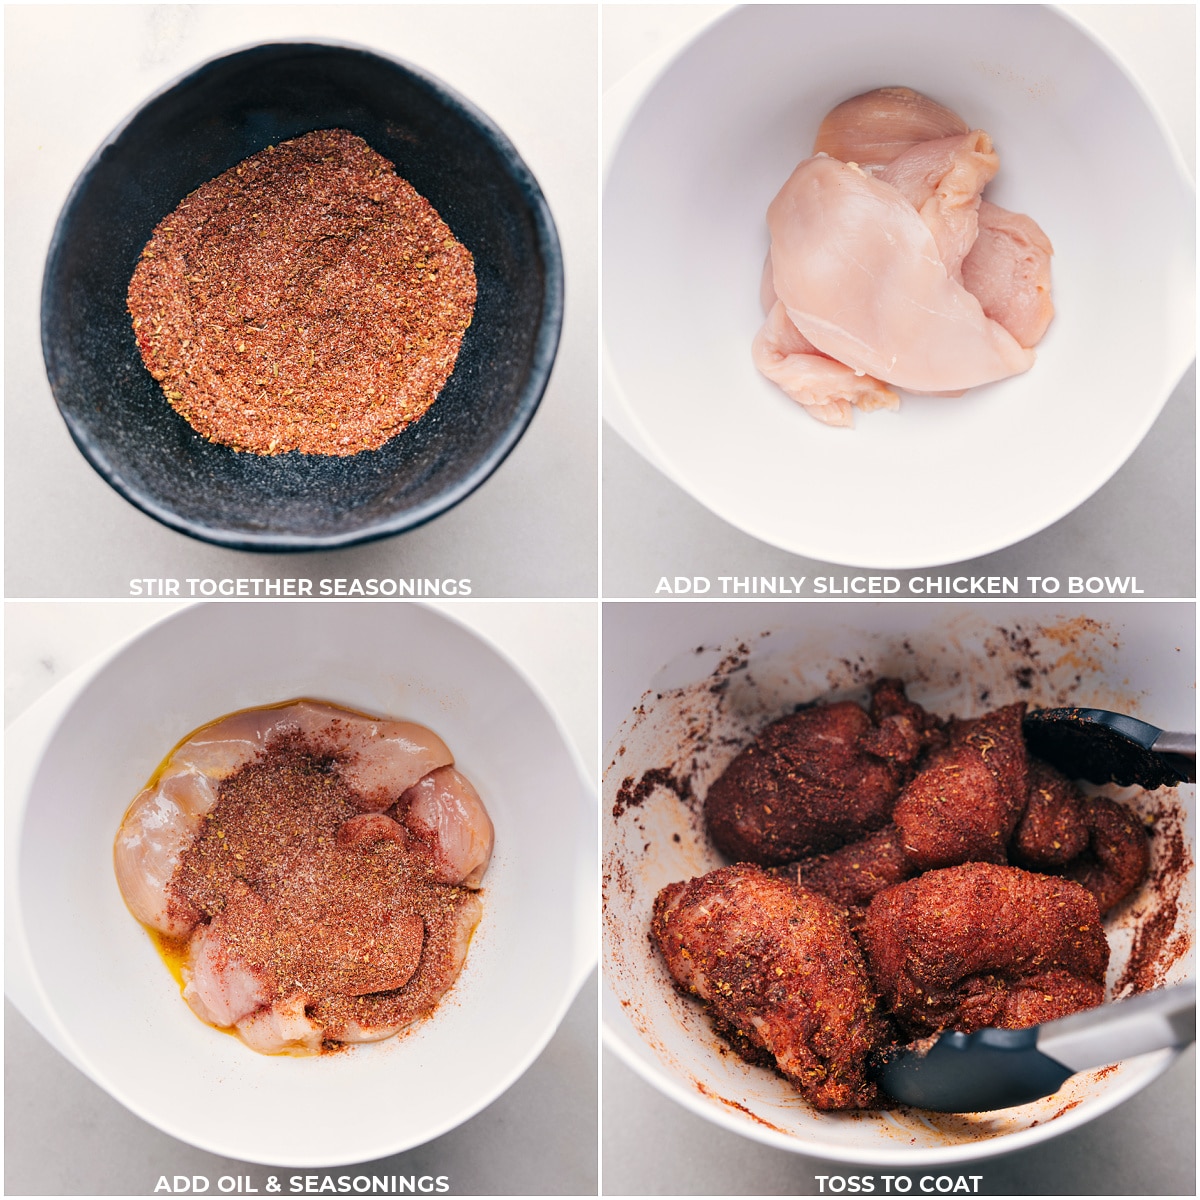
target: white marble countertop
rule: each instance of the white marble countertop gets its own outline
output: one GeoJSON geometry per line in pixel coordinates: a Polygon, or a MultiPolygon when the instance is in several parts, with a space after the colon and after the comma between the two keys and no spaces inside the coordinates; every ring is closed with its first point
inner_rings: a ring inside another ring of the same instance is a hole
{"type": "Polygon", "coordinates": [[[597,11],[593,5],[509,6],[482,5],[23,5],[5,10],[5,282],[5,556],[7,596],[127,596],[129,579],[139,577],[322,575],[470,578],[477,596],[580,596],[595,595],[597,482],[596,354],[597,288],[597,11]],[[564,253],[566,286],[564,328],[553,375],[534,421],[510,456],[484,485],[449,513],[405,535],[346,550],[295,556],[249,554],[200,543],[160,525],[120,498],[78,453],[56,409],[43,366],[39,335],[39,297],[48,242],[68,190],[101,141],[143,100],[205,59],[257,42],[305,36],[357,43],[420,65],[477,105],[508,135],[539,181],[557,224],[564,253]]]}
{"type": "MultiPolygon", "coordinates": [[[[133,1115],[53,1050],[11,1004],[6,1003],[5,1036],[6,1085],[5,1192],[10,1195],[151,1194],[160,1175],[207,1175],[214,1195],[219,1176],[247,1176],[262,1194],[271,1169],[235,1162],[198,1150],[163,1133],[133,1115]]],[[[597,995],[595,975],[580,992],[555,1036],[529,1071],[484,1112],[435,1141],[380,1162],[325,1172],[274,1170],[285,1182],[290,1175],[384,1174],[449,1176],[455,1194],[595,1194],[597,1167],[597,995]]],[[[457,601],[437,605],[487,638],[523,670],[558,716],[594,782],[597,762],[597,607],[594,601],[457,601]]],[[[178,606],[151,602],[8,602],[5,614],[5,714],[9,724],[58,681],[119,645],[178,606]]]]}

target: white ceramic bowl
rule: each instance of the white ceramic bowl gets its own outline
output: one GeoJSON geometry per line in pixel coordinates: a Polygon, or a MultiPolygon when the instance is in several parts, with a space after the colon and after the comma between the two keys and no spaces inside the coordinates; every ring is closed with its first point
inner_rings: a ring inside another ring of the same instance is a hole
{"type": "Polygon", "coordinates": [[[513,1083],[545,1046],[595,959],[595,805],[583,774],[551,712],[514,666],[476,635],[443,614],[412,604],[240,604],[196,605],[152,627],[95,668],[46,696],[8,730],[9,871],[6,986],[23,1010],[79,1068],[134,1113],[181,1140],[232,1158],[281,1166],[329,1166],[371,1160],[423,1143],[471,1117],[513,1083]],[[316,1058],[265,1057],[194,1018],[143,928],[126,910],[112,872],[112,843],[123,812],[167,752],[192,729],[225,713],[304,695],[427,724],[445,740],[487,803],[496,828],[496,852],[485,880],[484,909],[463,973],[433,1015],[396,1039],[316,1058]]]}
{"type": "Polygon", "coordinates": [[[604,193],[604,334],[612,393],[658,464],[678,485],[723,519],[765,542],[813,558],[866,567],[905,569],[967,559],[1004,547],[1041,530],[1082,503],[1122,465],[1148,430],[1194,355],[1194,193],[1168,136],[1134,83],[1099,45],[1062,13],[1036,5],[780,5],[739,8],[704,31],[666,69],[632,118],[614,155],[604,193]],[[951,398],[904,396],[900,413],[860,414],[854,431],[821,427],[754,370],[750,343],[762,320],[757,291],[767,246],[766,208],[797,162],[810,154],[819,120],[837,101],[893,83],[928,93],[992,135],[1002,163],[988,198],[1033,216],[1053,240],[1055,319],[1028,374],[951,398]]]}
{"type": "MultiPolygon", "coordinates": [[[[1126,711],[1166,728],[1190,729],[1194,720],[1195,613],[1191,604],[966,606],[892,603],[864,605],[699,604],[608,605],[604,624],[605,724],[611,732],[604,785],[604,1026],[606,1043],[661,1092],[718,1125],[769,1145],[838,1161],[907,1167],[971,1160],[1015,1150],[1058,1135],[1112,1108],[1158,1076],[1175,1059],[1174,1051],[1160,1051],[1073,1078],[1052,1098],[990,1114],[818,1113],[775,1073],[743,1063],[717,1040],[699,1006],[674,991],[664,965],[647,940],[651,904],[661,886],[707,872],[723,862],[708,842],[698,804],[685,804],[663,787],[615,817],[622,782],[657,767],[691,779],[697,799],[756,729],[800,702],[831,695],[860,697],[864,679],[887,674],[907,679],[911,695],[938,713],[968,715],[1021,698],[1035,704],[1078,703],[1126,711]]],[[[1187,954],[1159,956],[1156,984],[1192,978],[1195,923],[1194,870],[1156,882],[1152,880],[1105,921],[1112,952],[1110,990],[1129,963],[1134,931],[1149,913],[1175,907],[1174,935],[1186,939],[1187,954]]],[[[1155,868],[1165,861],[1171,836],[1194,843],[1194,786],[1151,793],[1105,789],[1145,812],[1171,807],[1152,842],[1155,868]]]]}

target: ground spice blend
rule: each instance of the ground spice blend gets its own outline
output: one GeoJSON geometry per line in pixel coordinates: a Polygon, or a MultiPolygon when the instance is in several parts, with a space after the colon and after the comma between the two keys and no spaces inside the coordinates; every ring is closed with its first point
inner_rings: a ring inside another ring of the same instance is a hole
{"type": "Polygon", "coordinates": [[[474,311],[476,284],[472,257],[426,200],[360,137],[337,129],[313,132],[257,153],[194,191],[155,228],[128,286],[128,305],[142,359],[174,408],[206,439],[256,454],[301,453],[344,456],[379,447],[426,413],[449,377],[474,311]]]}
{"type": "Polygon", "coordinates": [[[457,977],[480,909],[477,896],[465,888],[439,883],[429,854],[418,842],[354,829],[353,819],[362,815],[362,799],[330,769],[338,754],[333,744],[318,746],[293,733],[275,740],[254,760],[225,779],[195,841],[183,851],[168,888],[172,906],[222,923],[217,959],[235,949],[243,969],[257,981],[264,1005],[293,1000],[322,1028],[327,1051],[348,1037],[347,1029],[386,1034],[430,1013],[457,977]]]}

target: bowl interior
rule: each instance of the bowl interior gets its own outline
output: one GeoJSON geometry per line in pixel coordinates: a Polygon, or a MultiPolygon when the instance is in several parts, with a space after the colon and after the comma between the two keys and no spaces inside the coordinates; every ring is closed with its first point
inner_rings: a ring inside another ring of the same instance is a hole
{"type": "Polygon", "coordinates": [[[435,80],[407,66],[363,50],[318,44],[271,44],[210,61],[152,99],[106,142],[79,179],[59,219],[47,264],[42,301],[43,348],[53,392],[74,439],[95,468],[130,501],[177,529],[224,544],[269,550],[346,544],[412,527],[462,499],[492,472],[526,428],[546,386],[561,324],[561,261],[553,222],[535,181],[506,138],[488,120],[435,80]],[[207,442],[173,411],[140,360],[126,304],[126,291],[139,255],[157,223],[193,189],[255,152],[313,129],[343,127],[363,138],[424,195],[474,256],[479,299],[453,374],[428,415],[380,449],[343,459],[294,453],[261,458],[207,442]]]}
{"type": "Polygon", "coordinates": [[[793,552],[840,563],[898,569],[962,560],[1000,548],[1040,530],[1080,504],[1115,472],[1142,439],[1193,355],[1193,197],[1163,132],[1133,84],[1096,44],[1060,13],[1035,5],[842,6],[762,5],[740,8],[703,33],[677,57],[643,101],[614,156],[605,192],[605,337],[618,395],[667,473],[703,504],[745,532],[793,552]],[[952,398],[904,396],[900,413],[859,414],[854,431],[822,427],[754,370],[749,346],[762,321],[758,287],[768,244],[765,209],[799,160],[808,157],[822,115],[844,98],[884,85],[905,85],[926,92],[992,135],[1002,165],[987,197],[1035,218],[1053,241],[1055,318],[1029,373],[952,398]],[[1141,351],[1135,357],[1096,353],[1099,346],[1125,344],[1132,334],[1141,351]],[[1134,228],[1126,215],[1136,206],[1147,224],[1134,228]],[[799,489],[828,503],[798,503],[799,489]],[[1017,473],[1037,486],[1013,487],[1017,473]]]}
{"type": "Polygon", "coordinates": [[[36,985],[72,1059],[129,1109],[177,1138],[236,1159],[283,1165],[331,1165],[370,1160],[422,1143],[463,1121],[497,1096],[529,1065],[553,1032],[587,967],[588,944],[579,934],[594,923],[594,808],[554,720],[514,668],[477,637],[438,613],[411,606],[288,605],[199,606],[148,630],[101,669],[66,713],[48,745],[27,800],[19,845],[18,894],[36,985]],[[319,697],[370,712],[411,718],[439,732],[484,798],[496,826],[496,852],[484,884],[484,913],[461,977],[432,1016],[395,1039],[319,1058],[264,1057],[192,1016],[148,935],[125,908],[112,871],[112,842],[125,809],[168,750],[193,728],[225,712],[300,696],[319,697]]]}
{"type": "MultiPolygon", "coordinates": [[[[692,606],[667,618],[661,606],[627,606],[605,618],[606,678],[623,698],[625,719],[610,743],[604,800],[604,833],[606,1035],[624,1059],[664,1092],[711,1121],[771,1145],[840,1160],[907,1166],[985,1157],[1055,1135],[1104,1112],[1157,1076],[1173,1058],[1167,1050],[1074,1077],[1052,1098],[991,1114],[941,1115],[902,1109],[885,1113],[818,1113],[775,1073],[745,1064],[719,1042],[698,1006],[678,994],[647,938],[652,901],[661,887],[723,865],[705,833],[700,804],[709,784],[760,726],[802,702],[822,697],[863,698],[865,680],[889,674],[905,678],[911,696],[942,715],[969,715],[1020,699],[1035,704],[1080,703],[1132,712],[1163,727],[1191,727],[1193,702],[1194,624],[1190,606],[1148,606],[1082,614],[1033,605],[982,614],[944,606],[890,604],[882,606],[692,606]],[[689,780],[696,799],[686,802],[662,786],[633,806],[620,803],[621,783],[662,767],[689,780]]],[[[1191,977],[1195,916],[1194,871],[1171,865],[1177,849],[1190,868],[1194,820],[1194,787],[1145,792],[1104,789],[1155,819],[1151,879],[1105,920],[1112,953],[1109,993],[1125,994],[1132,972],[1141,969],[1141,986],[1157,986],[1191,977]],[[1161,937],[1134,937],[1159,913],[1170,914],[1161,937]]]]}

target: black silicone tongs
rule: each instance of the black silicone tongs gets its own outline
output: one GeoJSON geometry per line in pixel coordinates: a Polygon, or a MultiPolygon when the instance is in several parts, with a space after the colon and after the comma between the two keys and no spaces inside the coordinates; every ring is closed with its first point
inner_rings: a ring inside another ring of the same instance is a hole
{"type": "Polygon", "coordinates": [[[985,1029],[972,1034],[949,1033],[891,1054],[878,1073],[879,1086],[891,1097],[909,1106],[940,1112],[984,1112],[1026,1103],[1053,1094],[1074,1074],[1158,1049],[1183,1047],[1195,1040],[1195,982],[1191,982],[1125,999],[1022,1030],[985,1029]]]}
{"type": "Polygon", "coordinates": [[[1098,784],[1111,782],[1124,786],[1138,786],[1150,790],[1196,779],[1196,735],[1169,732],[1124,714],[1089,708],[1036,709],[1024,717],[1023,732],[1030,752],[1054,766],[1073,779],[1085,779],[1098,784]]]}

